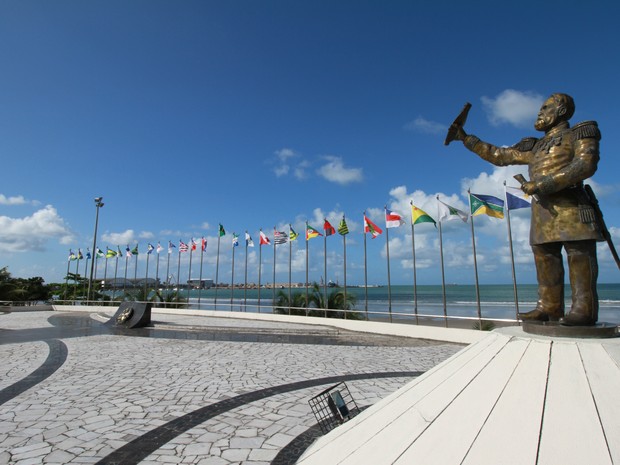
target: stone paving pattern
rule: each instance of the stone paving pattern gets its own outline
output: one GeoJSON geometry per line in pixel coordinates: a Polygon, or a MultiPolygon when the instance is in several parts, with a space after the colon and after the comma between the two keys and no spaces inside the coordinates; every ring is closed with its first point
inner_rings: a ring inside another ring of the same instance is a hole
{"type": "MultiPolygon", "coordinates": [[[[333,328],[288,323],[162,315],[153,315],[158,326],[195,331],[218,327],[221,331],[240,330],[306,332],[317,334],[317,343],[292,344],[288,343],[215,341],[139,337],[111,334],[61,338],[68,351],[67,359],[53,374],[0,406],[0,464],[83,464],[106,463],[106,457],[156,428],[203,408],[244,394],[306,380],[353,375],[368,374],[368,378],[346,382],[359,407],[371,405],[410,381],[412,377],[377,377],[372,374],[387,372],[423,372],[459,351],[462,345],[411,340],[406,344],[398,337],[391,346],[385,337],[374,342],[369,335],[354,343],[322,344],[320,334],[333,335],[333,328]]],[[[179,434],[139,462],[143,464],[269,465],[283,448],[316,424],[307,400],[328,386],[318,385],[270,396],[233,408],[179,434]]],[[[44,341],[5,343],[4,335],[36,328],[51,328],[50,317],[60,315],[53,312],[13,312],[0,315],[0,391],[22,380],[45,363],[51,347],[44,341]]],[[[94,325],[106,315],[89,315],[94,325]]]]}

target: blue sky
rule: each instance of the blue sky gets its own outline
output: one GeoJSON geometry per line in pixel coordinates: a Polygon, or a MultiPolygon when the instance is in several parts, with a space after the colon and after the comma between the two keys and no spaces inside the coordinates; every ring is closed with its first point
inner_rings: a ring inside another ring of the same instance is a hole
{"type": "MultiPolygon", "coordinates": [[[[363,211],[382,228],[384,204],[409,218],[409,201],[437,217],[436,195],[455,207],[467,209],[466,190],[503,197],[503,183],[520,170],[490,166],[457,143],[444,147],[445,129],[468,100],[473,104],[465,130],[498,145],[512,145],[525,136],[537,136],[532,124],[541,101],[555,91],[573,95],[578,110],[571,121],[597,120],[602,133],[600,169],[591,180],[616,243],[620,244],[620,144],[614,135],[620,123],[618,2],[594,1],[584,5],[561,2],[506,2],[236,1],[5,1],[0,4],[0,155],[3,163],[0,190],[0,265],[19,277],[42,276],[48,283],[64,279],[69,250],[92,248],[96,208],[93,199],[103,195],[98,232],[98,247],[139,246],[138,275],[145,275],[147,243],[208,238],[203,277],[215,277],[218,222],[229,233],[221,239],[219,281],[230,282],[232,232],[249,232],[257,246],[248,250],[248,280],[258,281],[258,229],[273,237],[273,228],[303,232],[305,222],[320,230],[326,217],[336,226],[344,213],[351,232],[347,237],[347,283],[363,284],[363,211]]],[[[478,216],[475,221],[480,284],[511,283],[506,221],[478,216]]],[[[442,225],[447,282],[474,283],[470,225],[452,220],[442,225]]],[[[415,231],[418,284],[441,284],[437,229],[425,223],[415,231]]],[[[411,227],[407,224],[389,231],[392,285],[412,283],[411,227]]],[[[512,224],[519,282],[534,283],[535,275],[528,242],[529,210],[513,211],[512,224]]],[[[384,284],[387,279],[385,234],[367,242],[369,283],[384,284]]],[[[327,237],[328,279],[343,281],[341,236],[327,237]]],[[[323,274],[323,238],[309,241],[310,280],[319,280],[323,274]]],[[[618,282],[619,273],[606,246],[599,245],[600,282],[618,282]]],[[[293,243],[293,281],[304,281],[306,260],[304,240],[293,243]]],[[[278,247],[276,281],[288,281],[288,247],[278,247]]],[[[273,248],[263,248],[263,282],[272,280],[273,248]]],[[[245,247],[235,250],[235,282],[244,280],[245,247]]],[[[181,280],[187,279],[188,254],[182,255],[181,280]]]]}

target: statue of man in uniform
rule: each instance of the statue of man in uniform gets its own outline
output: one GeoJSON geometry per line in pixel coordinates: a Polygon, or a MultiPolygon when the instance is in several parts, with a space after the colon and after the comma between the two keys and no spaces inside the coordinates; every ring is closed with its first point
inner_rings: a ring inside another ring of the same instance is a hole
{"type": "Polygon", "coordinates": [[[560,321],[562,325],[577,326],[595,325],[598,318],[598,303],[597,286],[598,268],[595,242],[603,240],[602,232],[597,224],[592,204],[584,188],[583,181],[595,174],[599,158],[599,143],[601,136],[596,122],[588,121],[569,127],[569,121],[575,110],[574,101],[569,95],[557,93],[552,95],[543,103],[534,126],[536,130],[544,132],[542,139],[526,138],[511,147],[499,147],[482,141],[474,135],[467,135],[461,126],[454,128],[456,132],[454,139],[463,141],[465,147],[487,161],[498,166],[517,164],[528,165],[530,181],[522,183],[522,191],[539,199],[538,203],[532,201],[530,242],[534,255],[538,285],[538,301],[535,309],[518,315],[522,320],[537,321],[560,321]],[[572,305],[569,313],[564,313],[564,272],[562,248],[566,251],[570,283],[572,291],[572,305]]]}

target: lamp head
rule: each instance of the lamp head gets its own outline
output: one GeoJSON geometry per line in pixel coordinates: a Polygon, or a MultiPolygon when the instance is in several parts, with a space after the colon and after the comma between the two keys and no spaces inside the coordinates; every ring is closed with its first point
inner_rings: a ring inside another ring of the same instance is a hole
{"type": "Polygon", "coordinates": [[[93,200],[97,203],[98,203],[102,201],[102,197],[98,197],[93,200]]]}

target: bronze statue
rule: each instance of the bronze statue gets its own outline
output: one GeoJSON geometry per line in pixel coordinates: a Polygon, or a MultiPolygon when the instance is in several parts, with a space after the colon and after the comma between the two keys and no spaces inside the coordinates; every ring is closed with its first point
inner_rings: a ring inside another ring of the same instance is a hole
{"type": "Polygon", "coordinates": [[[569,326],[593,326],[598,320],[598,303],[597,286],[598,268],[595,242],[602,241],[604,232],[598,217],[600,212],[590,190],[586,191],[583,182],[595,173],[599,159],[599,143],[601,135],[596,122],[588,121],[569,127],[569,121],[575,110],[574,100],[569,95],[557,93],[550,96],[543,104],[534,125],[535,129],[544,132],[543,138],[525,138],[512,147],[500,147],[481,141],[477,136],[465,134],[463,127],[468,110],[467,106],[450,128],[445,144],[449,144],[453,140],[462,140],[466,148],[495,165],[528,164],[530,181],[523,182],[521,188],[525,193],[536,197],[538,201],[532,201],[530,242],[534,255],[538,285],[538,301],[535,309],[525,313],[519,313],[519,319],[533,321],[556,321],[569,326]],[[564,272],[562,248],[566,250],[570,283],[572,291],[572,304],[569,314],[564,313],[564,272]]]}

